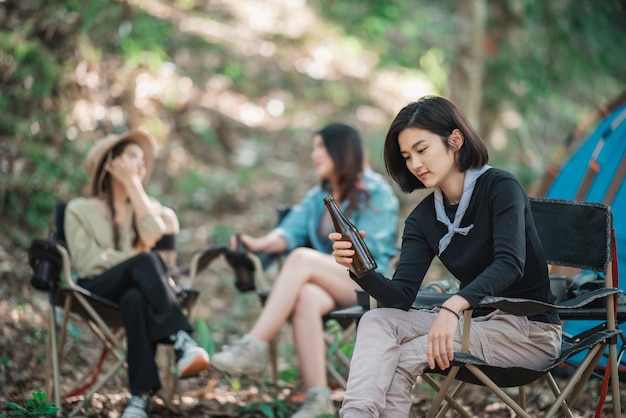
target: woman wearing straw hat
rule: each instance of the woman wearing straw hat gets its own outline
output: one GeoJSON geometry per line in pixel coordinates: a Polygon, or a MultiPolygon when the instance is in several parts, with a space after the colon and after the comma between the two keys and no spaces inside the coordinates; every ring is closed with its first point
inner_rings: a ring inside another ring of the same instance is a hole
{"type": "Polygon", "coordinates": [[[66,238],[74,269],[79,276],[78,284],[96,294],[118,303],[122,314],[127,336],[127,353],[128,373],[131,398],[121,418],[148,418],[147,410],[151,396],[161,387],[158,371],[154,358],[158,342],[173,344],[177,360],[178,377],[190,377],[209,367],[209,355],[189,335],[192,329],[177,300],[175,291],[169,283],[166,265],[158,254],[150,250],[161,237],[178,231],[178,223],[175,212],[147,196],[144,186],[152,171],[156,148],[154,138],[144,131],[134,130],[118,136],[111,135],[97,142],[88,153],[85,166],[92,180],[90,198],[78,197],[69,202],[66,210],[65,223],[66,238]]]}

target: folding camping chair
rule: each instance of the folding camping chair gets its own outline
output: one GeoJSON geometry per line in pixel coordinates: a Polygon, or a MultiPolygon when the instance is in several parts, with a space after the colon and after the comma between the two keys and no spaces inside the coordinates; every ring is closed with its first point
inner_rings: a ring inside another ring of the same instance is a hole
{"type": "MultiPolygon", "coordinates": [[[[224,254],[227,261],[236,274],[236,286],[239,291],[245,292],[255,290],[262,305],[269,296],[272,280],[268,279],[269,271],[273,268],[280,270],[285,254],[258,254],[247,250],[240,245],[237,250],[226,249],[224,254]]],[[[326,362],[327,373],[338,385],[345,389],[347,373],[351,359],[340,349],[353,338],[356,330],[356,324],[353,320],[344,321],[339,319],[336,323],[340,326],[332,326],[328,321],[333,318],[324,315],[323,320],[327,328],[324,337],[327,349],[326,362]]],[[[271,376],[274,382],[278,380],[278,335],[269,344],[269,359],[271,376]]],[[[277,211],[277,225],[288,213],[291,206],[278,206],[277,211]]]]}
{"type": "MultiPolygon", "coordinates": [[[[46,391],[52,397],[57,406],[61,408],[61,400],[73,396],[84,395],[84,402],[79,404],[67,416],[72,416],[79,412],[80,408],[116,374],[125,366],[125,348],[124,329],[118,305],[90,292],[76,284],[71,267],[71,257],[65,245],[64,224],[65,202],[57,202],[54,207],[53,218],[50,223],[50,232],[47,240],[34,239],[29,248],[29,263],[33,271],[31,283],[36,289],[48,292],[49,302],[47,366],[46,374],[47,386],[46,391]],[[102,344],[102,350],[93,370],[80,386],[62,395],[61,390],[62,367],[67,348],[66,343],[69,318],[77,318],[83,321],[102,344]],[[107,370],[101,375],[109,353],[113,358],[112,364],[107,364],[107,370]]],[[[173,270],[178,278],[186,274],[191,282],[219,253],[211,249],[197,251],[192,258],[190,266],[173,270]]],[[[180,288],[177,293],[184,312],[189,316],[200,293],[192,288],[180,288]]],[[[175,236],[166,236],[155,246],[154,251],[173,251],[175,243],[175,236]]],[[[166,403],[171,400],[163,398],[166,403]]]]}
{"type": "MultiPolygon", "coordinates": [[[[541,370],[532,370],[521,367],[495,367],[466,353],[472,313],[468,310],[464,314],[462,351],[454,354],[453,366],[447,370],[429,370],[421,377],[438,392],[432,404],[428,417],[443,416],[450,407],[466,417],[472,416],[458,401],[458,395],[467,383],[483,385],[489,388],[520,417],[531,417],[526,411],[526,402],[523,386],[544,377],[556,398],[544,417],[552,417],[559,413],[572,417],[572,408],[607,348],[609,352],[605,385],[610,381],[613,400],[612,410],[615,417],[621,416],[619,381],[618,377],[616,343],[621,331],[616,328],[617,296],[621,291],[616,288],[617,278],[614,271],[615,241],[610,207],[603,204],[549,199],[531,198],[532,212],[544,249],[549,264],[578,268],[605,273],[605,286],[561,303],[549,304],[531,300],[496,297],[485,297],[478,306],[495,308],[517,315],[531,315],[548,310],[557,309],[562,319],[603,319],[603,325],[577,336],[562,341],[561,355],[551,364],[541,370]],[[586,351],[585,357],[573,375],[568,378],[563,387],[559,387],[551,372],[573,355],[586,351]],[[500,388],[505,387],[520,387],[519,403],[515,401],[500,388]],[[440,385],[431,377],[431,373],[448,374],[440,385]],[[460,381],[454,390],[449,391],[455,379],[460,381]]],[[[600,413],[608,387],[601,392],[596,415],[600,413]]]]}

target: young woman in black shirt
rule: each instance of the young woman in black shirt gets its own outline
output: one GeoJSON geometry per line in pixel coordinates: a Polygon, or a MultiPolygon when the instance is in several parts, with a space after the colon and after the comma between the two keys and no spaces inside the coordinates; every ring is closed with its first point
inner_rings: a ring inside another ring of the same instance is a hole
{"type": "MultiPolygon", "coordinates": [[[[405,221],[400,259],[392,281],[374,271],[358,277],[351,273],[353,279],[385,308],[368,311],[360,321],[348,384],[340,414],[343,418],[408,416],[411,404],[410,391],[417,377],[428,367],[449,368],[455,349],[460,350],[462,311],[475,306],[483,297],[492,295],[525,298],[553,302],[546,261],[533,221],[527,196],[522,186],[515,177],[505,171],[487,166],[488,154],[484,143],[455,104],[441,97],[427,96],[403,108],[392,122],[385,141],[384,154],[387,171],[405,193],[427,187],[434,191],[420,202],[405,221]],[[461,282],[461,288],[439,308],[428,310],[410,309],[433,258],[438,257],[446,268],[461,282]]],[[[551,362],[559,353],[562,329],[556,313],[524,317],[509,315],[497,310],[476,311],[472,323],[469,353],[496,365],[518,365],[539,368],[551,362]]],[[[332,233],[334,256],[338,263],[350,268],[353,252],[350,242],[341,240],[341,234],[332,233]]]]}

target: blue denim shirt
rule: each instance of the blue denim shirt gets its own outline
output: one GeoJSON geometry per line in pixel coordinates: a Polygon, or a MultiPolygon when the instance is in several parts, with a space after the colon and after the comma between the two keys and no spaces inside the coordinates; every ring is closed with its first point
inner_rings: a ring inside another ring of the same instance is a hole
{"type": "MultiPolygon", "coordinates": [[[[350,221],[359,229],[366,232],[365,242],[378,265],[377,272],[386,273],[390,258],[396,254],[399,202],[387,180],[379,174],[367,169],[364,174],[364,184],[371,197],[367,202],[360,202],[360,207],[358,211],[352,211],[349,216],[350,221]]],[[[315,186],[309,190],[298,204],[294,205],[282,221],[274,230],[285,239],[289,250],[308,245],[322,253],[332,254],[332,241],[325,237],[321,238],[318,234],[319,225],[326,208],[322,198],[330,194],[319,186],[315,186]]],[[[342,205],[342,211],[346,210],[348,202],[344,201],[342,205]]]]}

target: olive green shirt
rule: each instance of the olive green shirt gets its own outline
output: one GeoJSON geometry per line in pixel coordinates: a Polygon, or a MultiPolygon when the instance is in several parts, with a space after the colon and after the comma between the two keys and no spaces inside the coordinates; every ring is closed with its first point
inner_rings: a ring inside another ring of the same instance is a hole
{"type": "MultiPolygon", "coordinates": [[[[129,257],[133,248],[132,244],[135,236],[132,226],[132,210],[128,210],[119,227],[120,241],[120,248],[116,249],[114,243],[112,221],[110,212],[105,202],[101,199],[93,197],[89,198],[80,197],[72,200],[67,205],[64,226],[67,244],[71,257],[73,270],[77,273],[79,277],[85,278],[100,274],[129,257]]],[[[137,230],[140,237],[147,241],[157,241],[165,234],[176,234],[179,229],[179,224],[174,211],[152,199],[150,212],[136,221],[137,230]]]]}

